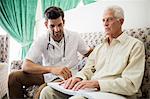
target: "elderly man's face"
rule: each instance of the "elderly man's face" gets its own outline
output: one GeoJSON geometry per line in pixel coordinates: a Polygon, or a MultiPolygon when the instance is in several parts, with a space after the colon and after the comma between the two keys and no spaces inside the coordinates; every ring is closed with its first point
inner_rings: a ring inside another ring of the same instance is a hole
{"type": "Polygon", "coordinates": [[[108,10],[108,11],[105,12],[103,16],[103,19],[102,19],[106,34],[106,35],[110,35],[114,36],[118,34],[118,32],[119,34],[121,30],[121,26],[122,24],[119,19],[115,18],[113,12],[112,12],[108,10]]]}

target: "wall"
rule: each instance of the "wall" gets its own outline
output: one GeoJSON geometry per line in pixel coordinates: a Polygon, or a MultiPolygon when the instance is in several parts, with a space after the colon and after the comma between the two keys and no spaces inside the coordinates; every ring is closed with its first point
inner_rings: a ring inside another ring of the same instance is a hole
{"type": "MultiPolygon", "coordinates": [[[[150,8],[146,8],[148,9],[148,20],[149,18],[148,22],[150,26],[150,8]]],[[[149,4],[146,5],[150,5],[150,1],[148,2],[149,4]]]]}
{"type": "Polygon", "coordinates": [[[103,29],[101,19],[102,19],[102,15],[104,7],[105,7],[109,5],[118,5],[122,7],[124,9],[125,13],[125,22],[123,26],[123,28],[128,28],[141,27],[150,26],[150,10],[149,8],[150,4],[150,0],[99,0],[99,2],[93,3],[85,6],[79,7],[78,8],[67,11],[65,13],[66,26],[65,27],[74,31],[83,32],[98,31],[102,31],[103,29]]]}

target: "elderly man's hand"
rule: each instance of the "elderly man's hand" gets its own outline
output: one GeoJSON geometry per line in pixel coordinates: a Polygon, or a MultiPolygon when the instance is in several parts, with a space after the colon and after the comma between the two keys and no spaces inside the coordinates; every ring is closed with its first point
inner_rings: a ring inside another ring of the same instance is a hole
{"type": "Polygon", "coordinates": [[[76,91],[77,91],[81,89],[92,88],[97,88],[99,91],[100,87],[99,84],[97,80],[83,80],[83,81],[76,83],[72,89],[76,91]]]}
{"type": "Polygon", "coordinates": [[[64,88],[68,89],[72,89],[76,83],[81,81],[83,79],[76,77],[72,77],[67,80],[61,82],[60,85],[63,84],[64,86],[64,88]]]}
{"type": "Polygon", "coordinates": [[[51,68],[50,72],[57,75],[62,77],[66,80],[70,78],[71,76],[72,78],[72,74],[68,67],[51,67],[51,68]]]}

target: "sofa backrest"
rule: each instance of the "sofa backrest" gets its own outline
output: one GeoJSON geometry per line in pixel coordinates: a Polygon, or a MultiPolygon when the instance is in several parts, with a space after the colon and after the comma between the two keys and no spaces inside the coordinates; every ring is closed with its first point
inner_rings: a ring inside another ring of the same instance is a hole
{"type": "Polygon", "coordinates": [[[142,28],[132,29],[126,30],[127,33],[132,36],[140,40],[144,43],[145,47],[145,52],[146,56],[145,59],[146,57],[145,65],[145,69],[143,81],[141,87],[142,94],[142,98],[149,99],[150,99],[150,27],[146,27],[148,28],[142,28]]]}
{"type": "MultiPolygon", "coordinates": [[[[124,30],[126,33],[140,40],[144,43],[145,47],[146,58],[145,67],[145,72],[142,84],[141,86],[142,96],[141,98],[144,99],[142,98],[149,99],[150,97],[150,27],[147,27],[143,28],[138,28],[128,29],[124,30]]],[[[81,36],[88,45],[93,48],[100,43],[101,40],[100,39],[102,36],[102,32],[93,32],[89,33],[81,33],[81,36]]]]}

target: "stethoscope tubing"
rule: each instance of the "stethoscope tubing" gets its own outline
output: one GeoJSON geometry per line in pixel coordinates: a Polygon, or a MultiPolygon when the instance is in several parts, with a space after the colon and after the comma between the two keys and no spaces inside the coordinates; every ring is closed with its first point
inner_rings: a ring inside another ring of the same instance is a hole
{"type": "MultiPolygon", "coordinates": [[[[49,41],[47,45],[47,51],[49,49],[49,45],[52,45],[54,51],[55,48],[54,45],[53,45],[50,43],[51,39],[50,32],[49,35],[49,41]]],[[[63,53],[63,57],[65,57],[66,44],[65,39],[65,35],[64,37],[64,44],[63,53]]]]}

